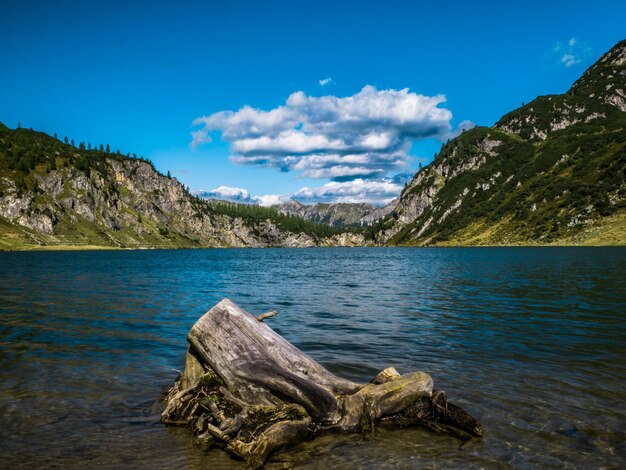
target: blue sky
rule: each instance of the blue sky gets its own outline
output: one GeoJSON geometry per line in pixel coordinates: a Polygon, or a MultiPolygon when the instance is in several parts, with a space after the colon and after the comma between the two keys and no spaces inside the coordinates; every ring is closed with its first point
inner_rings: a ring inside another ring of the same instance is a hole
{"type": "Polygon", "coordinates": [[[303,200],[370,200],[384,203],[421,162],[428,163],[446,137],[464,121],[491,126],[501,115],[541,94],[563,93],[584,70],[615,43],[626,37],[626,2],[617,2],[458,2],[322,2],[112,2],[25,1],[2,1],[0,24],[0,121],[12,127],[21,125],[95,144],[109,143],[112,148],[149,157],[162,172],[169,171],[193,190],[209,190],[222,186],[244,189],[252,195],[298,195],[303,200]],[[192,132],[212,141],[192,147],[192,132]],[[236,114],[245,105],[270,113],[236,114]],[[415,110],[417,116],[407,116],[406,109],[415,110]]]}

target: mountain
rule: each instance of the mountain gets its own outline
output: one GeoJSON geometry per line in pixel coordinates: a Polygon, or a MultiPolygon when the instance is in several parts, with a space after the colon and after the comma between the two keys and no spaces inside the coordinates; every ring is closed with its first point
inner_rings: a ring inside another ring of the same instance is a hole
{"type": "Polygon", "coordinates": [[[307,207],[295,201],[273,208],[205,201],[193,195],[176,179],[160,174],[149,161],[110,152],[75,147],[40,132],[26,129],[11,129],[0,123],[0,249],[23,249],[43,246],[166,247],[370,245],[370,233],[378,244],[440,245],[561,244],[626,244],[626,40],[617,44],[579,78],[566,94],[542,96],[502,117],[492,128],[475,127],[446,143],[432,163],[419,171],[403,191],[398,201],[380,209],[366,204],[319,204],[307,207]],[[326,224],[341,226],[372,224],[366,229],[339,229],[326,224]]]}
{"type": "Polygon", "coordinates": [[[386,205],[382,207],[377,207],[369,213],[364,216],[360,219],[360,223],[364,225],[369,226],[378,222],[384,219],[393,213],[399,201],[399,198],[395,198],[386,205]]]}
{"type": "Polygon", "coordinates": [[[367,244],[362,234],[342,233],[329,227],[282,215],[271,209],[252,212],[213,205],[190,194],[180,181],[158,173],[149,161],[100,150],[87,150],[83,144],[76,148],[40,132],[26,129],[11,129],[0,123],[0,249],[22,249],[40,246],[168,247],[279,246],[356,245],[367,244]]]}
{"type": "Polygon", "coordinates": [[[418,172],[402,193],[394,212],[378,227],[377,242],[389,244],[457,244],[461,245],[579,243],[602,244],[626,244],[626,40],[616,45],[582,75],[566,94],[541,96],[504,116],[491,128],[475,127],[445,144],[432,163],[418,172]]]}
{"type": "Polygon", "coordinates": [[[318,224],[325,224],[337,227],[349,227],[370,225],[375,221],[385,216],[393,210],[394,205],[388,205],[383,208],[378,208],[370,204],[364,203],[319,203],[311,205],[306,205],[294,200],[289,200],[287,202],[274,206],[279,213],[300,217],[318,224]]]}

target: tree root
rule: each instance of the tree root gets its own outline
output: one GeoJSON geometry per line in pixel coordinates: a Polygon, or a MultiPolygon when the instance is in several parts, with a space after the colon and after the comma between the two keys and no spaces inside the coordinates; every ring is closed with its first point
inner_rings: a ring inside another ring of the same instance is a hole
{"type": "Polygon", "coordinates": [[[415,372],[401,375],[393,368],[384,369],[368,385],[355,384],[335,376],[290,344],[263,323],[225,299],[199,320],[189,334],[190,347],[187,354],[185,370],[164,397],[165,405],[161,420],[166,424],[190,426],[199,447],[206,450],[217,444],[234,455],[245,460],[250,468],[260,468],[273,453],[328,432],[373,432],[376,426],[397,426],[424,425],[439,432],[454,430],[474,436],[482,436],[484,430],[476,420],[460,408],[448,402],[444,392],[433,390],[433,380],[427,373],[415,372]]]}

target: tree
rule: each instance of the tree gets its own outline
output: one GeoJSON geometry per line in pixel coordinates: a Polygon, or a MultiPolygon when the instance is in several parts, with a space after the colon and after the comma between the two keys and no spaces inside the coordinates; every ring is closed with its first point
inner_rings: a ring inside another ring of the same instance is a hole
{"type": "Polygon", "coordinates": [[[54,138],[58,140],[57,133],[54,133],[54,138]]]}
{"type": "Polygon", "coordinates": [[[88,150],[91,150],[91,143],[88,143],[88,150]]]}
{"type": "Polygon", "coordinates": [[[21,126],[21,122],[18,121],[18,123],[17,128],[20,129],[21,129],[22,125],[21,126]]]}
{"type": "Polygon", "coordinates": [[[66,135],[64,138],[64,143],[67,144],[68,144],[68,138],[66,135]]]}
{"type": "Polygon", "coordinates": [[[71,139],[71,146],[75,147],[75,144],[74,139],[71,139]]]}
{"type": "Polygon", "coordinates": [[[108,143],[106,146],[106,153],[110,153],[110,147],[108,143]]]}
{"type": "Polygon", "coordinates": [[[100,151],[104,151],[104,149],[103,144],[100,144],[99,149],[100,151]]]}
{"type": "Polygon", "coordinates": [[[85,146],[84,142],[80,142],[79,145],[79,149],[81,150],[85,150],[85,146]]]}
{"type": "Polygon", "coordinates": [[[168,170],[167,174],[167,178],[171,179],[171,174],[169,170],[168,170]]]}

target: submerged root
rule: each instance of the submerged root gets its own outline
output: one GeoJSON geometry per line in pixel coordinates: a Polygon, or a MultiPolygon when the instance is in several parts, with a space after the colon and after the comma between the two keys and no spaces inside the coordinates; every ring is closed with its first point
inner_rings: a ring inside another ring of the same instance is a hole
{"type": "Polygon", "coordinates": [[[455,432],[460,431],[474,437],[483,437],[484,430],[478,421],[456,405],[448,402],[444,391],[434,390],[432,396],[425,396],[400,412],[385,416],[379,421],[382,425],[402,427],[414,425],[422,425],[438,432],[455,432]]]}

